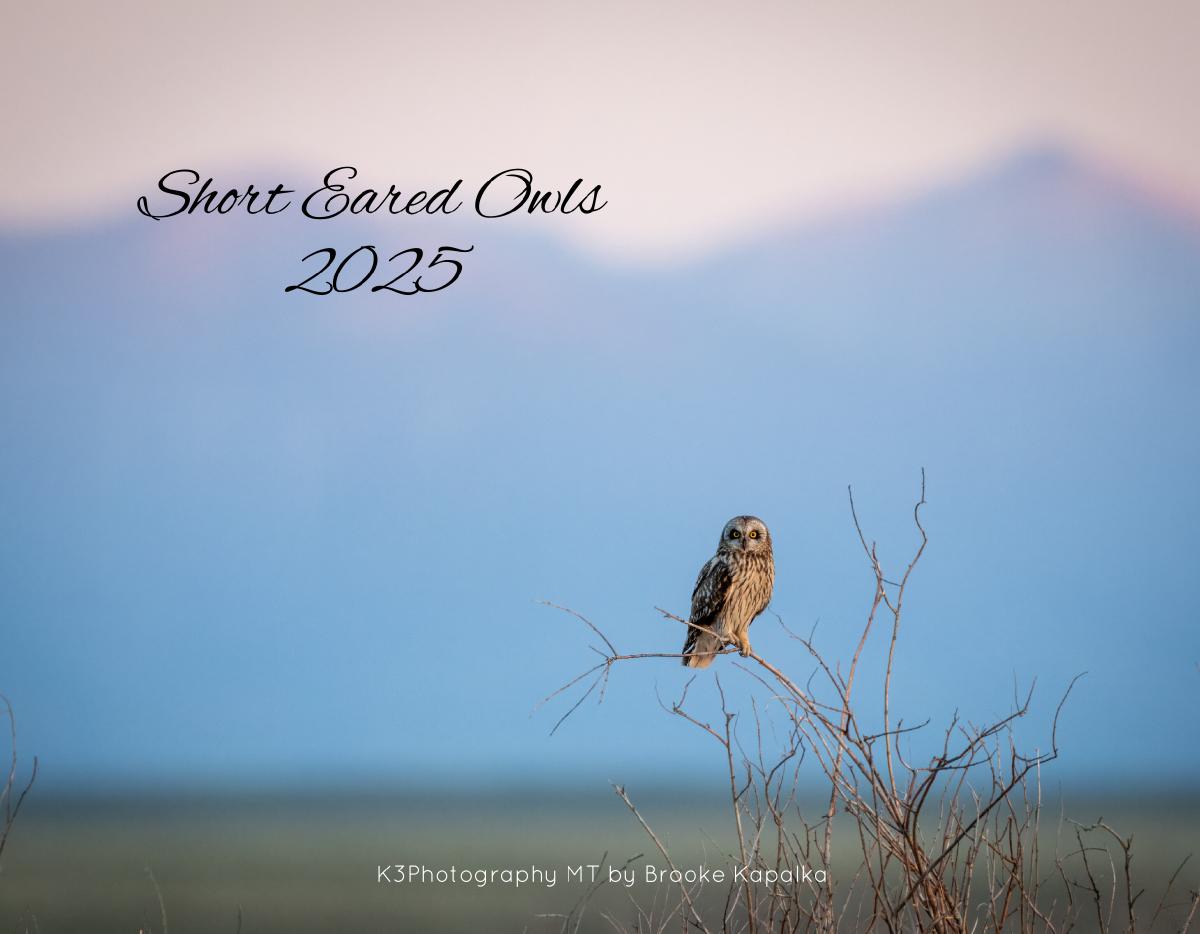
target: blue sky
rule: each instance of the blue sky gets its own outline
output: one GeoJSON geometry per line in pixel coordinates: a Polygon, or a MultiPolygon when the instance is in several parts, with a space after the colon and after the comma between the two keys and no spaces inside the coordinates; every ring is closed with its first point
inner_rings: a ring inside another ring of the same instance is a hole
{"type": "MultiPolygon", "coordinates": [[[[728,516],[752,511],[772,526],[780,569],[774,609],[836,659],[848,658],[870,602],[872,583],[847,512],[847,483],[889,569],[898,569],[915,542],[909,514],[925,467],[931,544],[913,586],[897,665],[896,702],[909,721],[1003,715],[1017,685],[1038,679],[1038,703],[1020,736],[1044,746],[1054,703],[1073,675],[1087,670],[1063,718],[1061,776],[1072,781],[1183,781],[1196,770],[1197,630],[1191,584],[1198,514],[1196,414],[1200,236],[1194,219],[1075,152],[1041,147],[940,186],[823,223],[794,223],[685,264],[649,268],[601,263],[545,235],[497,227],[461,230],[479,245],[461,284],[412,306],[386,296],[284,296],[282,284],[314,242],[311,225],[206,219],[170,226],[125,216],[69,233],[6,233],[0,390],[1,613],[6,624],[0,683],[18,710],[23,749],[40,755],[48,784],[395,781],[669,781],[713,767],[704,745],[656,706],[683,685],[674,663],[641,663],[616,672],[603,707],[588,706],[551,739],[561,702],[529,716],[534,702],[591,662],[586,630],[534,601],[549,598],[591,616],[623,651],[673,651],[682,634],[652,607],[685,611],[695,574],[728,516]]],[[[804,656],[767,617],[752,630],[758,650],[808,676],[804,656]]],[[[336,239],[399,235],[359,224],[329,228],[336,239]]]]}
{"type": "MultiPolygon", "coordinates": [[[[551,739],[561,701],[529,716],[535,701],[591,661],[585,629],[534,601],[547,597],[590,615],[625,651],[674,649],[682,635],[652,608],[686,609],[694,576],[730,515],[755,512],[772,526],[780,565],[774,610],[841,661],[852,651],[873,586],[848,515],[848,483],[890,570],[913,548],[910,508],[925,468],[931,543],[910,593],[894,688],[907,720],[998,717],[1035,677],[1038,701],[1020,736],[1043,747],[1058,692],[1085,670],[1063,720],[1061,776],[1074,782],[1187,782],[1200,764],[1195,709],[1200,680],[1193,579],[1198,527],[1200,290],[1197,5],[1009,2],[1003,6],[751,3],[736,19],[720,3],[565,5],[523,0],[502,6],[343,3],[331,17],[313,4],[164,4],[13,10],[0,79],[29,91],[6,100],[0,228],[0,627],[0,687],[18,709],[22,750],[40,755],[47,784],[392,782],[671,781],[712,768],[706,748],[657,707],[683,684],[677,665],[646,662],[616,672],[603,707],[589,705],[551,739]],[[496,221],[188,217],[150,223],[133,206],[166,170],[189,166],[221,184],[310,187],[332,166],[356,164],[365,183],[428,189],[524,165],[544,188],[599,183],[610,205],[595,215],[496,221]],[[358,293],[321,299],[283,291],[314,248],[475,243],[458,285],[418,300],[358,293]]],[[[769,617],[755,624],[754,645],[786,667],[809,664],[769,617]]]]}

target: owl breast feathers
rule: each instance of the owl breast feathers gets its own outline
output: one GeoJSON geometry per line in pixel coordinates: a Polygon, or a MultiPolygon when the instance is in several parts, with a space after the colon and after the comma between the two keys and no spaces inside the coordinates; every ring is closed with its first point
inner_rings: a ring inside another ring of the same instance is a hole
{"type": "Polygon", "coordinates": [[[774,566],[771,539],[765,524],[754,516],[737,516],[725,525],[716,554],[701,568],[693,593],[688,630],[683,650],[683,665],[693,668],[707,667],[724,644],[735,644],[744,657],[751,651],[748,635],[749,624],[769,605],[773,590],[774,566]]]}

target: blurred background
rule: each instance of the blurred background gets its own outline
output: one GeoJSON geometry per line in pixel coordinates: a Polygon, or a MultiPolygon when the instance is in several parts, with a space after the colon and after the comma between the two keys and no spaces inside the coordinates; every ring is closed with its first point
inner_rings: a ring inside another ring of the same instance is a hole
{"type": "MultiPolygon", "coordinates": [[[[398,859],[623,859],[645,846],[607,781],[643,790],[686,849],[728,831],[711,798],[724,762],[658,705],[687,680],[670,659],[616,669],[606,695],[548,734],[578,694],[534,704],[594,661],[584,625],[535,601],[553,600],[589,616],[623,652],[677,651],[682,632],[652,608],[686,612],[695,575],[731,514],[757,513],[772,527],[779,576],[772,609],[836,661],[851,656],[874,586],[849,514],[847,485],[887,570],[901,573],[917,541],[910,514],[926,470],[930,544],[909,593],[892,698],[909,722],[996,719],[1037,679],[1022,742],[1046,749],[1053,710],[1071,677],[1085,671],[1059,721],[1060,758],[1041,777],[1083,819],[1118,813],[1146,840],[1148,872],[1165,876],[1196,837],[1200,678],[1194,587],[1200,456],[1200,126],[1195,117],[1197,7],[1189,3],[927,4],[885,4],[615,5],[120,5],[6,9],[5,126],[0,203],[0,689],[14,703],[21,767],[38,755],[40,776],[2,858],[0,922],[54,930],[129,931],[158,918],[150,865],[179,924],[232,929],[239,903],[259,931],[443,922],[485,910],[520,927],[556,902],[379,890],[372,872],[398,859]],[[316,189],[328,169],[349,163],[366,187],[473,189],[502,168],[528,167],[540,189],[601,184],[609,205],[596,215],[408,217],[192,216],[149,222],[133,206],[169,169],[192,168],[222,187],[316,189]],[[384,251],[473,243],[460,282],[437,295],[285,295],[308,252],[370,243],[384,251]]],[[[755,649],[805,679],[812,664],[769,615],[754,625],[755,649]]],[[[725,666],[740,703],[754,685],[725,666]]]]}

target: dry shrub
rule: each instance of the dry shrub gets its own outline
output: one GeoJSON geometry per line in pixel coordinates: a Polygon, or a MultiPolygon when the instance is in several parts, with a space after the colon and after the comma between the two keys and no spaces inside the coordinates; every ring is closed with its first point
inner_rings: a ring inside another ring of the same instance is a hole
{"type": "MultiPolygon", "coordinates": [[[[635,908],[632,921],[604,916],[615,930],[761,932],[860,930],[959,932],[1127,930],[1158,926],[1185,932],[1196,916],[1200,892],[1171,901],[1179,870],[1147,913],[1131,869],[1131,843],[1106,824],[1069,824],[1073,847],[1043,855],[1041,769],[1058,756],[1057,719],[1075,681],[1066,687],[1050,725],[1050,751],[1027,754],[1018,749],[1012,726],[1029,712],[1032,687],[1003,718],[978,726],[953,715],[928,754],[909,762],[901,741],[929,728],[928,722],[910,726],[892,710],[892,678],[906,590],[929,541],[920,514],[925,501],[925,476],[912,516],[918,537],[915,550],[898,579],[886,575],[875,546],[863,532],[851,493],[850,514],[874,578],[874,596],[854,652],[846,667],[828,662],[811,639],[786,630],[811,661],[815,674],[803,684],[757,653],[732,663],[766,697],[752,700],[748,719],[752,741],[744,746],[737,727],[744,716],[731,708],[718,675],[719,708],[706,715],[689,705],[689,680],[678,700],[664,707],[713,739],[726,768],[736,850],[729,853],[728,887],[721,900],[684,880],[674,886],[674,897],[635,908]],[[868,646],[883,650],[880,706],[861,704],[855,678],[868,646]],[[801,807],[801,776],[823,775],[827,804],[815,811],[801,807]],[[856,852],[839,854],[839,866],[858,865],[847,880],[833,878],[835,827],[838,845],[856,852]],[[768,703],[785,712],[785,730],[765,729],[763,710],[768,703]]],[[[556,723],[555,730],[592,694],[603,699],[613,665],[648,659],[679,660],[679,653],[620,653],[597,625],[573,610],[557,607],[585,623],[604,645],[591,647],[602,660],[544,699],[549,700],[579,685],[584,689],[556,723]]],[[[614,786],[670,868],[672,855],[622,786],[614,786]]],[[[563,932],[578,930],[589,903],[586,898],[563,923],[563,932]]],[[[664,617],[688,626],[688,621],[659,608],[664,617]]]]}

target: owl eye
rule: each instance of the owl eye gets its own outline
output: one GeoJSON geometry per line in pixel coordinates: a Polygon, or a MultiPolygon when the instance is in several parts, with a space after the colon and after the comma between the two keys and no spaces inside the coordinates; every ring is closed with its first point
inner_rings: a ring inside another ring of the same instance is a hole
{"type": "Polygon", "coordinates": [[[759,536],[759,532],[756,530],[751,530],[748,534],[749,538],[753,539],[757,539],[759,536]]]}
{"type": "Polygon", "coordinates": [[[741,538],[741,532],[736,529],[732,529],[729,534],[729,538],[732,540],[736,540],[741,538]]]}

